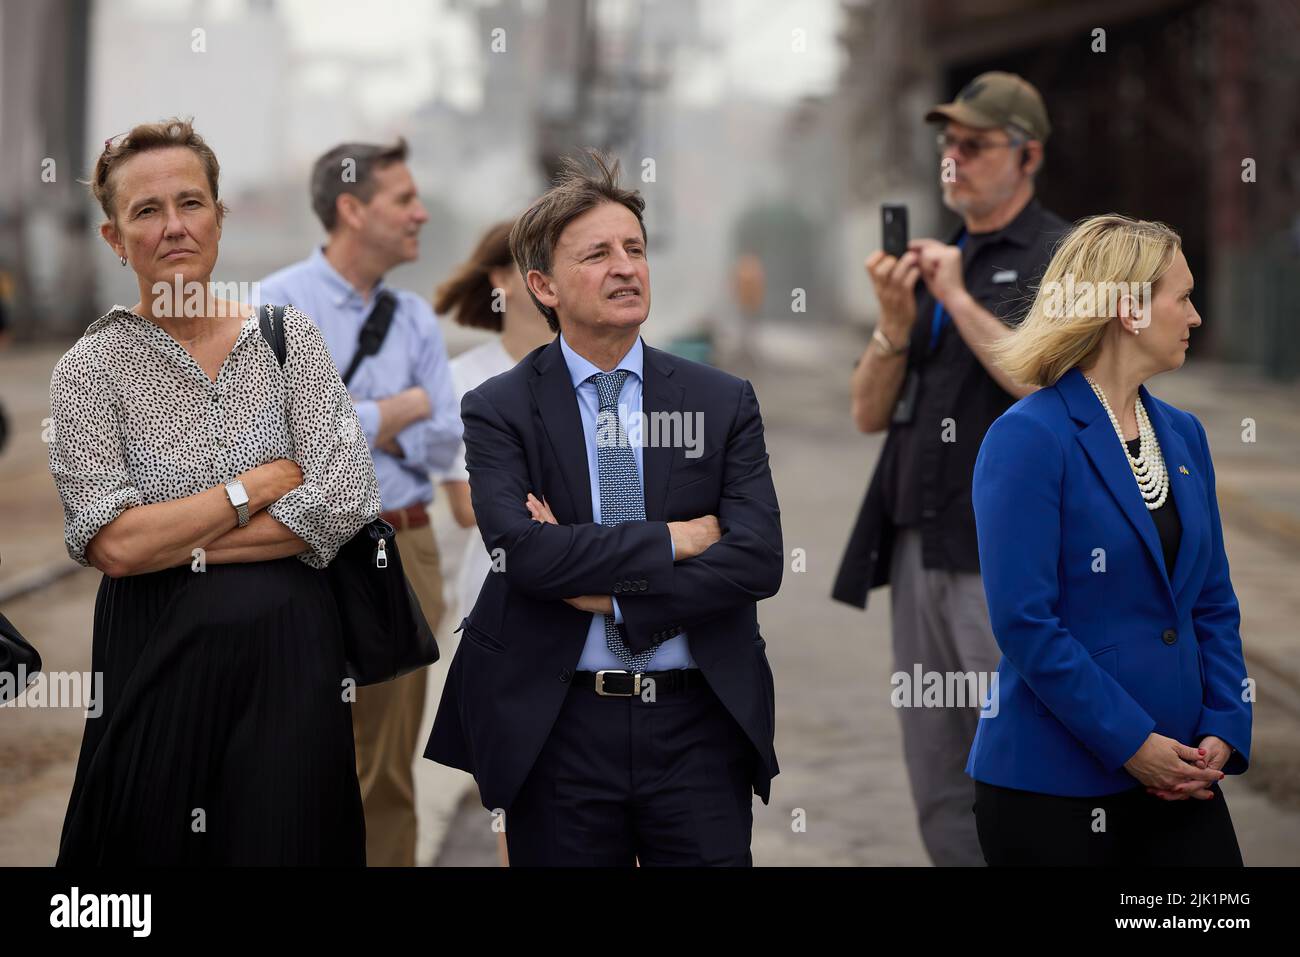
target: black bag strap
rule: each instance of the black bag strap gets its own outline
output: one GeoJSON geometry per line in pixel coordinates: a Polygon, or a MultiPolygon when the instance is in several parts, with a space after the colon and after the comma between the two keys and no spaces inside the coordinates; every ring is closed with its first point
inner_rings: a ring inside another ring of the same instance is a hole
{"type": "Polygon", "coordinates": [[[259,326],[262,334],[267,343],[271,346],[280,366],[284,366],[287,355],[284,327],[284,319],[285,307],[267,304],[260,312],[259,326]]]}
{"type": "Polygon", "coordinates": [[[342,381],[347,385],[363,360],[367,357],[378,353],[388,333],[396,306],[396,298],[386,289],[378,294],[375,304],[360,330],[357,349],[347,369],[342,376],[342,381]]]}
{"type": "MultiPolygon", "coordinates": [[[[260,310],[259,325],[262,336],[271,347],[280,367],[284,367],[287,356],[287,349],[284,324],[285,306],[278,306],[267,304],[260,310]]],[[[289,439],[290,458],[293,458],[293,432],[286,417],[286,433],[289,439]]],[[[283,401],[287,407],[287,390],[283,401]]]]}

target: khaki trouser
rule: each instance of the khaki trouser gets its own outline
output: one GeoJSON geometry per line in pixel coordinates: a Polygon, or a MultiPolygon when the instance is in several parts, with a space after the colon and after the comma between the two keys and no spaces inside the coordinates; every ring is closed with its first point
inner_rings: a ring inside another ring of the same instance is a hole
{"type": "MultiPolygon", "coordinates": [[[[425,700],[426,668],[392,681],[358,688],[352,710],[357,770],[364,807],[368,866],[414,866],[417,828],[413,766],[425,700]]],[[[396,531],[396,541],[405,571],[431,628],[436,632],[445,609],[439,554],[431,526],[396,531]]]]}

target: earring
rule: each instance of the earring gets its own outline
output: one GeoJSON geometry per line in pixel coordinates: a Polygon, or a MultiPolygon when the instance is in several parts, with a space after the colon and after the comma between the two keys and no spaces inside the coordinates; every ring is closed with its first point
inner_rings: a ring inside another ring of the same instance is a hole
{"type": "Polygon", "coordinates": [[[127,258],[123,254],[120,259],[121,266],[125,267],[127,264],[127,258]]]}

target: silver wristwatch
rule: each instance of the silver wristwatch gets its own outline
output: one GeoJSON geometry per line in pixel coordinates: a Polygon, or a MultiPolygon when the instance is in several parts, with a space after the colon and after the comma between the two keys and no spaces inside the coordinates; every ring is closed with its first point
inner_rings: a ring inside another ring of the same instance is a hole
{"type": "Polygon", "coordinates": [[[250,519],[248,506],[249,498],[242,481],[234,480],[225,485],[226,496],[237,513],[239,528],[247,525],[250,519]]]}

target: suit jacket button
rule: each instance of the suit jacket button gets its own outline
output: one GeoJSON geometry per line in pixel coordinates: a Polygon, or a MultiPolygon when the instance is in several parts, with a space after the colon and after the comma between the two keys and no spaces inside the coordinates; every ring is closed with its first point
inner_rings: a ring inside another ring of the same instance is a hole
{"type": "Polygon", "coordinates": [[[1164,643],[1168,645],[1173,645],[1177,640],[1178,635],[1175,629],[1166,629],[1161,636],[1164,643]]]}
{"type": "Polygon", "coordinates": [[[571,679],[572,673],[569,668],[564,668],[559,672],[558,677],[561,682],[566,683],[571,679]]]}
{"type": "Polygon", "coordinates": [[[612,592],[615,594],[620,594],[622,591],[622,582],[615,582],[612,588],[612,592]]]}
{"type": "Polygon", "coordinates": [[[637,584],[639,591],[646,591],[648,588],[648,582],[645,580],[639,580],[637,584]]]}

